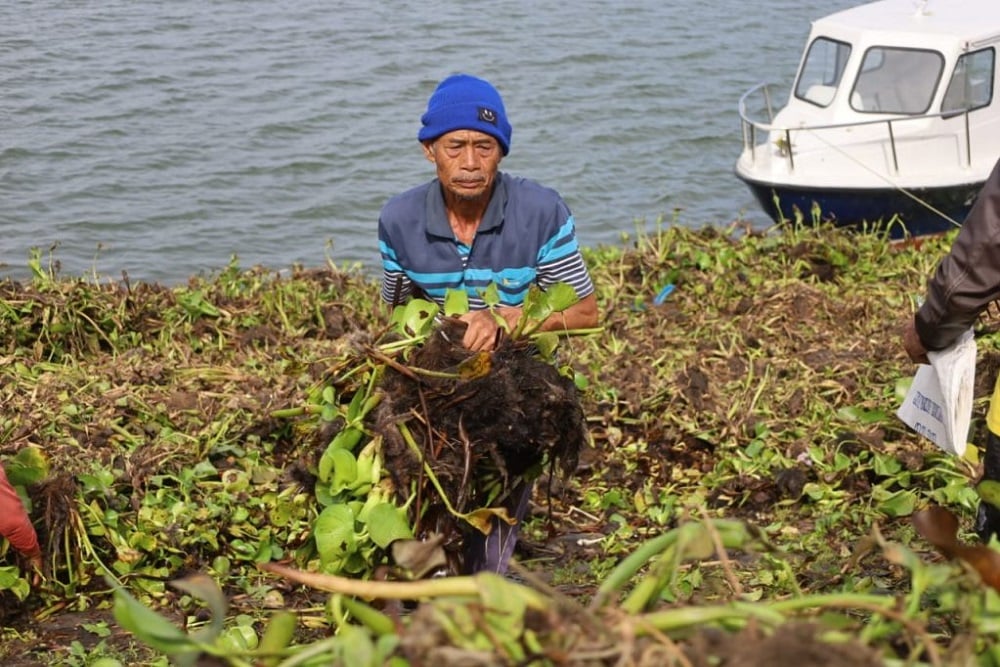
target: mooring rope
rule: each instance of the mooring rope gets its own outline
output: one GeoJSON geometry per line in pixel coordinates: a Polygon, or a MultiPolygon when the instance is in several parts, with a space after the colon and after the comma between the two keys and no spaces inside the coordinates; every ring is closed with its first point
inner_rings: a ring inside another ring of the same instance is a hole
{"type": "MultiPolygon", "coordinates": [[[[865,170],[871,173],[876,177],[933,213],[939,216],[957,228],[962,224],[936,208],[908,190],[900,186],[837,146],[826,140],[814,130],[807,127],[802,129],[808,132],[828,147],[838,152],[865,170]]],[[[794,150],[790,145],[789,150],[794,150]]]]}

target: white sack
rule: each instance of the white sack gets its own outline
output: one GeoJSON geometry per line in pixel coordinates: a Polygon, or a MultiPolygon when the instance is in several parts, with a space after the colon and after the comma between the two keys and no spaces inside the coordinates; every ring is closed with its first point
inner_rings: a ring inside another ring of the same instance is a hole
{"type": "Polygon", "coordinates": [[[946,350],[928,352],[930,365],[920,365],[903,403],[897,412],[897,416],[915,431],[928,438],[945,451],[962,456],[966,448],[970,425],[973,399],[976,356],[976,345],[971,328],[946,350]]]}

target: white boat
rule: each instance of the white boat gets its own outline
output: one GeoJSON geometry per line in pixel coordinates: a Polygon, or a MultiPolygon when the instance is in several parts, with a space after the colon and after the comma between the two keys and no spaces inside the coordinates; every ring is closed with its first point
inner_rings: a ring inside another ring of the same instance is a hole
{"type": "Polygon", "coordinates": [[[1000,156],[1000,99],[997,95],[997,53],[1000,46],[1000,0],[878,0],[814,20],[786,105],[773,114],[774,89],[766,82],[747,91],[738,102],[744,145],[735,167],[736,175],[749,186],[759,203],[775,221],[820,222],[884,231],[894,238],[915,237],[944,231],[962,223],[980,188],[1000,156]]]}

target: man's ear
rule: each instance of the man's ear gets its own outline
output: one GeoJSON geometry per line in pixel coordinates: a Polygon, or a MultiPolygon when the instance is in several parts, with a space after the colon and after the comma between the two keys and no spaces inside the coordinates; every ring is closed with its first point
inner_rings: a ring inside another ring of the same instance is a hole
{"type": "Polygon", "coordinates": [[[431,141],[422,142],[425,158],[432,163],[436,163],[434,151],[434,143],[431,141]]]}

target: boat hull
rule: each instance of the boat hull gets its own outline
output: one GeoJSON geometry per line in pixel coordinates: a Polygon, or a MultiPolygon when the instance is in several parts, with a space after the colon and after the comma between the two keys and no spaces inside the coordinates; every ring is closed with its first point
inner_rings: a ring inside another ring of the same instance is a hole
{"type": "Polygon", "coordinates": [[[953,229],[964,221],[984,182],[978,182],[942,187],[912,189],[906,192],[896,189],[817,189],[754,181],[737,174],[749,188],[763,209],[776,223],[793,222],[800,218],[805,222],[819,221],[837,226],[886,233],[894,240],[937,234],[953,229]]]}

